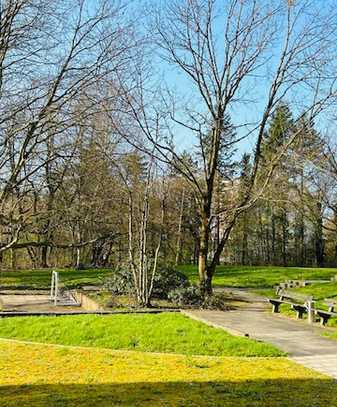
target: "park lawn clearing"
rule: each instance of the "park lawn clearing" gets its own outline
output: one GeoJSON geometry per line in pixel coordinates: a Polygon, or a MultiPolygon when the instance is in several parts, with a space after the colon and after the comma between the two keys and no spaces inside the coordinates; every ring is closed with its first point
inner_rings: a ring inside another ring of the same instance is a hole
{"type": "Polygon", "coordinates": [[[284,356],[285,354],[271,345],[246,338],[233,336],[221,329],[210,327],[203,323],[191,319],[178,313],[162,313],[160,314],[136,314],[101,316],[93,315],[46,317],[13,317],[0,319],[0,337],[44,343],[78,346],[85,346],[114,349],[133,350],[148,352],[177,353],[190,355],[271,357],[284,356]]]}
{"type": "MultiPolygon", "coordinates": [[[[35,270],[24,270],[0,271],[0,287],[8,289],[16,288],[35,289],[50,289],[52,270],[50,269],[37,269],[35,270]]],[[[87,285],[101,285],[104,277],[113,271],[110,269],[89,269],[85,270],[65,269],[54,269],[59,272],[60,283],[68,288],[75,288],[87,285]]]]}
{"type": "MultiPolygon", "coordinates": [[[[37,289],[41,290],[50,288],[52,269],[37,269],[35,270],[22,270],[0,271],[0,286],[4,289],[19,289],[23,288],[32,290],[37,289]]],[[[77,288],[86,285],[102,285],[102,279],[113,271],[110,269],[91,269],[85,270],[63,269],[55,269],[59,274],[61,284],[68,288],[77,288]]]]}
{"type": "Polygon", "coordinates": [[[87,406],[170,406],[238,406],[263,407],[271,406],[286,407],[292,405],[297,407],[337,405],[337,382],[327,377],[296,364],[285,358],[242,358],[172,355],[98,349],[66,347],[18,343],[0,340],[0,406],[12,407],[87,406]]]}
{"type": "MultiPolygon", "coordinates": [[[[214,286],[238,287],[260,289],[273,287],[278,283],[293,279],[329,279],[337,274],[337,269],[331,268],[315,268],[252,266],[218,266],[213,279],[214,286]]],[[[0,286],[4,288],[12,288],[45,289],[50,288],[51,277],[52,269],[37,269],[35,270],[26,270],[0,271],[0,286]]],[[[88,269],[84,270],[66,269],[55,269],[59,274],[61,283],[70,288],[76,288],[85,285],[100,285],[105,277],[114,271],[110,269],[88,269]]],[[[181,265],[178,269],[185,273],[192,282],[198,282],[198,275],[197,266],[189,265],[181,265]]]]}
{"type": "MultiPolygon", "coordinates": [[[[260,289],[265,289],[272,288],[276,285],[287,280],[315,280],[329,279],[337,274],[337,268],[309,268],[291,267],[257,266],[217,266],[213,281],[214,286],[260,289]]],[[[178,268],[182,272],[193,282],[198,282],[198,273],[197,266],[189,265],[183,265],[178,268]]]]}

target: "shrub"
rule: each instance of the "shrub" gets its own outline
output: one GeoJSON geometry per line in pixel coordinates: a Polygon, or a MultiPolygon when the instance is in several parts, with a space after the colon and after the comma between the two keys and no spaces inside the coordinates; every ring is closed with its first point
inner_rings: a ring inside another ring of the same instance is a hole
{"type": "Polygon", "coordinates": [[[133,278],[132,274],[129,270],[125,269],[121,269],[113,271],[113,273],[104,279],[104,288],[111,292],[114,295],[130,295],[134,294],[135,289],[134,288],[133,278]]]}
{"type": "Polygon", "coordinates": [[[162,299],[167,299],[170,291],[188,286],[189,284],[188,278],[182,273],[172,268],[164,268],[159,270],[158,271],[154,278],[153,292],[153,296],[162,299]]]}
{"type": "Polygon", "coordinates": [[[170,291],[168,295],[168,299],[175,304],[179,306],[202,306],[203,302],[203,300],[199,287],[198,287],[194,285],[189,285],[191,286],[179,288],[171,291],[170,291]]]}
{"type": "Polygon", "coordinates": [[[190,286],[177,289],[170,291],[168,297],[169,300],[178,306],[183,307],[199,307],[204,309],[219,310],[227,310],[226,298],[223,293],[215,293],[211,296],[208,296],[205,298],[202,297],[199,286],[191,285],[190,286]]]}
{"type": "Polygon", "coordinates": [[[228,307],[226,303],[226,296],[222,293],[213,293],[213,295],[211,296],[206,297],[202,305],[202,307],[206,309],[217,310],[228,310],[228,307]]]}
{"type": "Polygon", "coordinates": [[[90,268],[91,267],[89,267],[83,263],[79,263],[78,265],[73,268],[76,270],[86,270],[90,268]]]}
{"type": "MultiPolygon", "coordinates": [[[[153,296],[162,299],[167,299],[169,291],[188,286],[188,279],[183,273],[171,268],[161,268],[156,274],[154,278],[153,291],[153,296]]],[[[122,270],[117,270],[104,280],[104,287],[115,295],[133,295],[135,290],[132,273],[126,269],[120,269],[122,270]]]]}

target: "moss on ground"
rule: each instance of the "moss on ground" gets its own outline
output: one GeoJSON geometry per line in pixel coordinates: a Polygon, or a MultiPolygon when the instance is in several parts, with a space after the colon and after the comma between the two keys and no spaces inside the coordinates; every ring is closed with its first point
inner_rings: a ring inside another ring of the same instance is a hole
{"type": "Polygon", "coordinates": [[[71,348],[42,345],[32,345],[0,341],[0,406],[13,407],[39,407],[118,406],[214,406],[287,407],[291,405],[297,407],[337,405],[337,382],[300,366],[284,358],[228,358],[154,354],[96,349],[71,348]]]}

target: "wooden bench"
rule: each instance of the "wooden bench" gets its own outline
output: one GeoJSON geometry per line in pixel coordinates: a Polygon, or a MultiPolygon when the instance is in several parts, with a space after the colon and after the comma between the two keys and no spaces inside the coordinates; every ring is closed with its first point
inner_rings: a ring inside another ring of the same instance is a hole
{"type": "Polygon", "coordinates": [[[304,314],[308,312],[308,308],[307,305],[297,304],[292,304],[291,309],[292,307],[292,310],[296,311],[296,318],[298,319],[302,319],[304,314]]]}
{"type": "Polygon", "coordinates": [[[317,315],[320,319],[320,324],[323,326],[325,326],[331,317],[337,317],[337,313],[333,312],[331,312],[323,310],[318,309],[316,310],[315,311],[315,315],[317,315]]]}
{"type": "Polygon", "coordinates": [[[280,311],[279,312],[280,305],[284,303],[284,301],[277,299],[269,299],[269,301],[272,305],[273,306],[272,311],[274,313],[279,313],[280,311]]]}
{"type": "Polygon", "coordinates": [[[279,288],[281,289],[285,289],[294,288],[303,287],[307,285],[307,283],[306,281],[296,280],[289,280],[285,282],[279,284],[279,288]]]}
{"type": "Polygon", "coordinates": [[[337,305],[337,301],[329,299],[325,299],[324,304],[328,306],[328,311],[324,310],[318,309],[315,310],[315,315],[317,315],[320,319],[320,325],[325,326],[331,317],[337,317],[337,313],[336,311],[337,305]]]}
{"type": "Polygon", "coordinates": [[[280,311],[280,306],[283,304],[287,304],[291,306],[292,310],[296,311],[296,315],[297,319],[302,319],[304,314],[307,312],[307,306],[304,304],[300,304],[294,303],[290,301],[287,301],[279,299],[269,299],[269,301],[272,305],[273,306],[272,311],[274,313],[279,313],[280,311]]]}
{"type": "Polygon", "coordinates": [[[319,309],[314,309],[314,302],[312,296],[306,296],[299,293],[295,293],[285,290],[284,284],[278,286],[276,290],[276,295],[280,298],[274,299],[269,299],[269,302],[273,305],[272,313],[279,313],[281,304],[286,304],[290,305],[292,310],[296,311],[297,319],[302,319],[304,314],[307,313],[309,323],[314,322],[314,314],[318,317],[322,326],[325,326],[331,317],[337,317],[337,300],[327,299],[323,302],[328,306],[328,311],[319,309]]]}
{"type": "Polygon", "coordinates": [[[297,293],[293,293],[285,290],[278,287],[276,293],[280,297],[277,299],[269,299],[269,302],[273,305],[272,313],[280,313],[280,307],[283,303],[291,306],[292,310],[296,311],[296,315],[297,319],[302,319],[304,314],[308,312],[308,305],[310,304],[311,310],[312,308],[313,298],[310,296],[306,296],[302,294],[297,293]]]}

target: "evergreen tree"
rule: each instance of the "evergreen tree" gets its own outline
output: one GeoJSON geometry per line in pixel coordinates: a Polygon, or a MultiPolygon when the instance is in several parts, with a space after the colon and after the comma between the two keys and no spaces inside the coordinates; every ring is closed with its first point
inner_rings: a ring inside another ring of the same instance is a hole
{"type": "MultiPolygon", "coordinates": [[[[266,202],[267,210],[270,214],[270,232],[266,233],[271,240],[270,249],[268,240],[268,250],[271,250],[271,259],[274,264],[282,263],[283,265],[287,265],[287,252],[289,236],[288,208],[289,174],[289,170],[287,160],[282,160],[274,173],[270,188],[266,198],[266,202]]],[[[291,112],[286,104],[280,103],[276,108],[271,120],[268,131],[265,135],[263,150],[263,155],[265,166],[265,171],[268,171],[270,163],[285,145],[289,140],[294,129],[294,125],[291,112]]]]}

